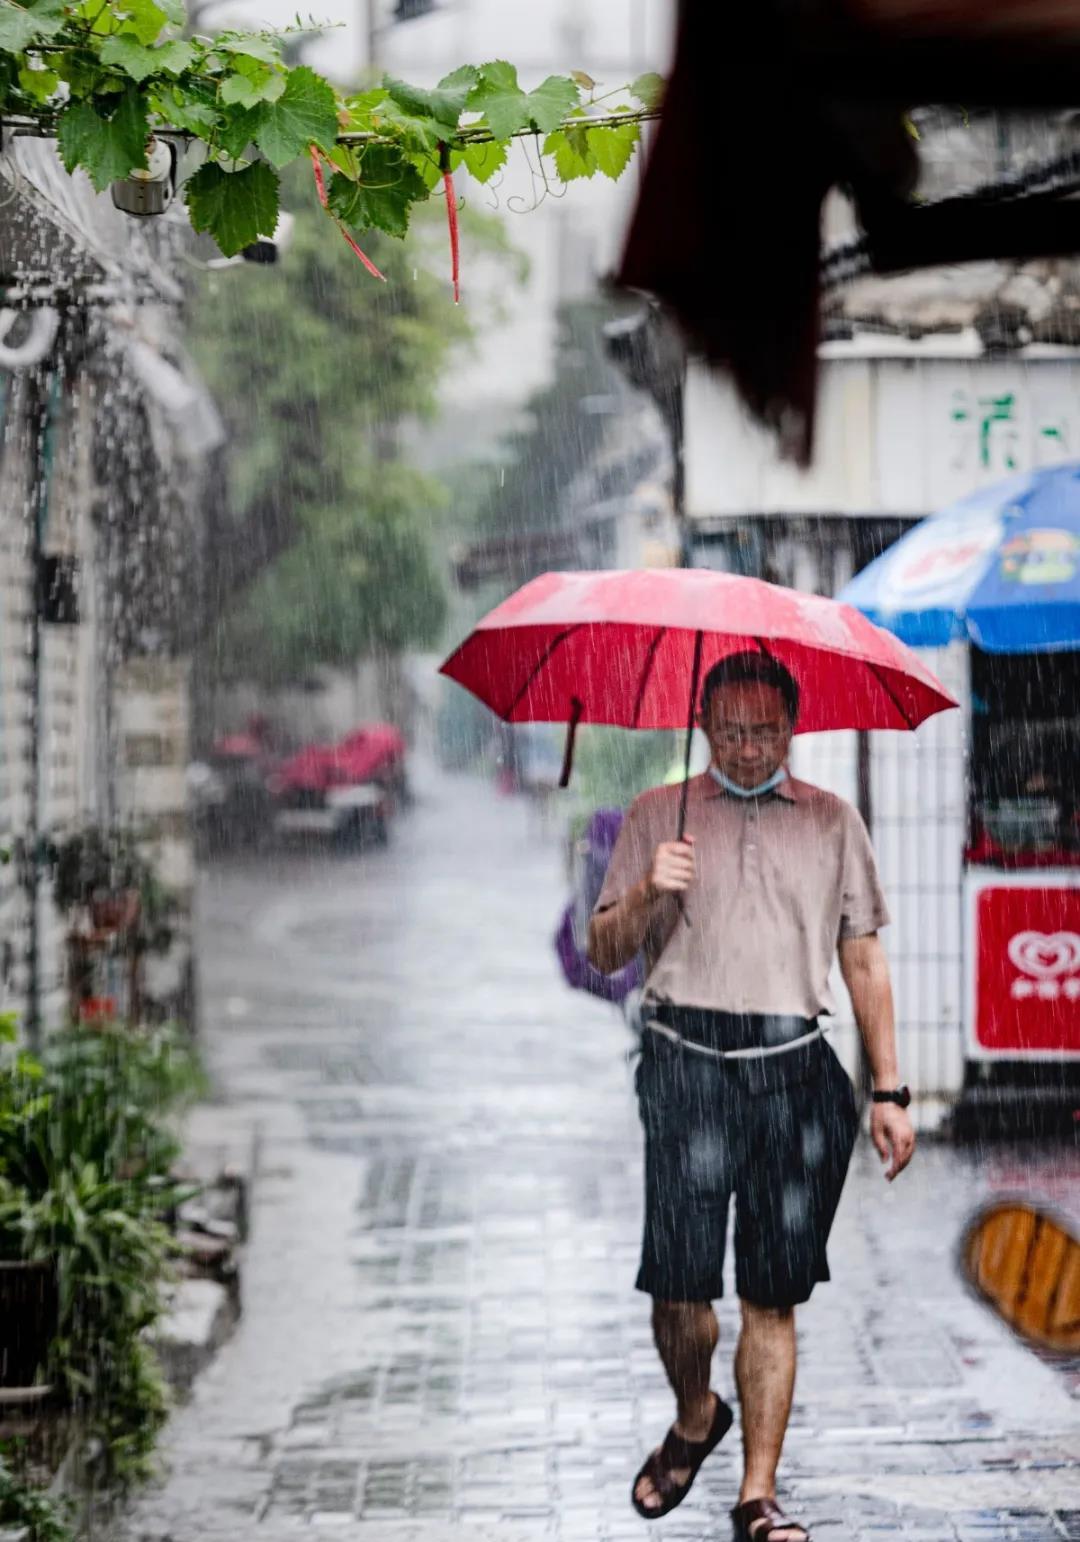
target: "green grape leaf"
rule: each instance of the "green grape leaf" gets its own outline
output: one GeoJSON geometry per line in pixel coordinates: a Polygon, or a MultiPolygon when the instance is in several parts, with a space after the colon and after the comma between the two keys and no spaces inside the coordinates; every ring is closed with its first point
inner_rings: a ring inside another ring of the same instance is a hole
{"type": "Polygon", "coordinates": [[[178,75],[192,67],[198,52],[192,43],[178,39],[164,43],[157,50],[161,68],[173,75],[178,75]]]}
{"type": "Polygon", "coordinates": [[[183,0],[158,0],[158,4],[165,14],[168,24],[178,27],[183,27],[187,19],[186,5],[183,0]]]}
{"type": "Polygon", "coordinates": [[[555,131],[571,110],[580,104],[580,88],[574,80],[567,77],[550,76],[527,96],[527,107],[529,119],[538,131],[545,134],[555,131]]]}
{"type": "Polygon", "coordinates": [[[354,181],[339,172],[332,178],[329,191],[330,210],[346,224],[360,230],[377,228],[397,237],[406,235],[412,205],[427,198],[430,192],[415,166],[393,146],[370,145],[363,151],[359,181],[354,181]]]}
{"type": "Polygon", "coordinates": [[[372,120],[381,129],[386,128],[401,140],[403,147],[419,151],[435,152],[439,144],[453,131],[430,118],[415,116],[405,111],[393,100],[387,100],[374,112],[372,120]]]}
{"type": "Polygon", "coordinates": [[[438,91],[454,91],[459,87],[464,85],[471,89],[477,82],[479,78],[479,72],[475,66],[469,65],[463,65],[441,79],[438,83],[438,91]]]}
{"type": "Polygon", "coordinates": [[[340,129],[351,132],[362,132],[376,130],[382,108],[390,101],[385,90],[378,88],[367,92],[352,94],[344,100],[344,114],[340,121],[340,129]]]}
{"type": "MultiPolygon", "coordinates": [[[[410,164],[414,166],[429,193],[441,184],[443,174],[438,156],[427,153],[417,153],[406,156],[410,164]]],[[[451,170],[455,169],[455,153],[451,151],[451,170]]],[[[460,163],[460,152],[456,153],[456,161],[460,163]]]]}
{"type": "Polygon", "coordinates": [[[240,159],[254,142],[265,117],[267,109],[263,103],[252,109],[233,108],[227,114],[216,141],[229,159],[240,159]]]}
{"type": "Polygon", "coordinates": [[[486,183],[507,162],[509,146],[505,143],[482,142],[466,145],[463,154],[463,162],[470,175],[481,183],[486,183]]]}
{"type": "Polygon", "coordinates": [[[220,115],[207,105],[193,100],[170,87],[154,92],[153,103],[156,112],[164,123],[203,138],[215,131],[222,121],[220,115]]]}
{"type": "Polygon", "coordinates": [[[85,167],[96,190],[101,193],[112,181],[128,176],[132,170],[146,168],[146,144],[149,133],[147,98],[133,85],[126,88],[107,118],[89,101],[71,103],[59,117],[57,137],[58,147],[65,166],[69,173],[77,166],[85,167]]]}
{"type": "Polygon", "coordinates": [[[495,139],[505,139],[527,126],[530,117],[528,99],[518,83],[516,67],[504,61],[495,61],[481,66],[478,80],[469,93],[466,103],[467,110],[482,112],[495,139]]]}
{"type": "Polygon", "coordinates": [[[244,35],[229,33],[217,38],[214,43],[214,52],[240,56],[256,60],[267,65],[281,64],[280,48],[275,37],[259,34],[244,35]]]}
{"type": "Polygon", "coordinates": [[[141,43],[131,34],[120,34],[105,39],[100,51],[100,59],[103,64],[121,69],[139,84],[148,76],[154,73],[158,65],[153,49],[141,43]]]}
{"type": "Polygon", "coordinates": [[[619,179],[630,160],[640,137],[638,125],[634,122],[620,125],[595,127],[588,130],[588,147],[599,171],[605,176],[614,181],[619,179]]]}
{"type": "Polygon", "coordinates": [[[215,162],[206,162],[185,184],[185,197],[192,226],[197,231],[209,233],[226,256],[233,256],[262,236],[271,235],[277,223],[279,203],[279,180],[276,172],[264,161],[255,161],[235,172],[228,172],[215,162]]]}
{"type": "Polygon", "coordinates": [[[273,102],[281,98],[286,88],[287,77],[282,74],[272,74],[263,69],[256,76],[237,71],[225,78],[221,86],[220,99],[224,105],[251,108],[258,106],[261,102],[273,102]]]}
{"type": "Polygon", "coordinates": [[[441,181],[442,175],[437,159],[427,154],[407,154],[408,161],[415,168],[429,194],[441,181]]]}
{"type": "Polygon", "coordinates": [[[355,177],[357,169],[357,164],[354,150],[349,146],[340,144],[326,154],[326,159],[336,167],[350,177],[355,177]]]}
{"type": "Polygon", "coordinates": [[[593,177],[599,168],[591,150],[586,125],[582,123],[563,130],[558,130],[547,136],[543,148],[544,153],[553,155],[557,174],[563,182],[593,177]]]}
{"type": "Polygon", "coordinates": [[[0,49],[13,54],[21,53],[34,42],[52,38],[64,24],[63,0],[43,0],[18,6],[10,0],[0,0],[0,49]]]}
{"type": "Polygon", "coordinates": [[[197,55],[193,44],[179,40],[174,40],[158,47],[151,47],[143,44],[130,34],[118,34],[105,40],[99,53],[102,63],[120,68],[135,81],[140,83],[149,76],[163,70],[178,75],[190,67],[197,55]]]}
{"type": "Polygon", "coordinates": [[[455,130],[472,88],[472,81],[462,80],[449,87],[439,87],[431,91],[413,86],[403,81],[386,77],[383,84],[391,100],[409,116],[431,119],[445,131],[439,137],[444,138],[455,130]]]}
{"type": "Polygon", "coordinates": [[[580,70],[575,70],[571,72],[571,78],[583,89],[590,92],[594,90],[599,82],[585,72],[580,70]]]}
{"type": "Polygon", "coordinates": [[[629,88],[630,95],[648,110],[652,111],[660,106],[665,90],[665,78],[654,72],[647,72],[636,78],[629,88]]]}
{"type": "Polygon", "coordinates": [[[302,154],[312,142],[329,151],[335,145],[338,128],[336,97],[330,85],[307,66],[298,66],[288,72],[284,92],[276,102],[264,104],[264,116],[255,138],[257,146],[275,166],[282,166],[302,154]]]}
{"type": "Polygon", "coordinates": [[[348,110],[360,114],[367,114],[374,110],[381,104],[388,100],[388,93],[383,87],[377,87],[367,91],[351,94],[346,100],[345,104],[348,110]]]}
{"type": "Polygon", "coordinates": [[[53,70],[35,69],[23,67],[18,70],[18,80],[20,89],[37,102],[43,104],[48,101],[59,86],[60,78],[53,70]]]}
{"type": "Polygon", "coordinates": [[[124,0],[114,9],[106,6],[106,11],[124,19],[122,31],[132,35],[141,43],[149,45],[156,40],[169,19],[167,12],[153,0],[124,0]]]}

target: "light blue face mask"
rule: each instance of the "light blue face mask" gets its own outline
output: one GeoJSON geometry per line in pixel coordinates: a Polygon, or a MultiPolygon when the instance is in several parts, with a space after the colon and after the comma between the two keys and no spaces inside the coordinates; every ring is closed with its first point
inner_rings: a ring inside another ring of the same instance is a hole
{"type": "Polygon", "coordinates": [[[715,766],[711,765],[708,772],[713,778],[727,793],[740,798],[749,799],[762,796],[772,791],[787,779],[787,770],[781,767],[762,783],[752,788],[746,788],[735,782],[715,766]]]}

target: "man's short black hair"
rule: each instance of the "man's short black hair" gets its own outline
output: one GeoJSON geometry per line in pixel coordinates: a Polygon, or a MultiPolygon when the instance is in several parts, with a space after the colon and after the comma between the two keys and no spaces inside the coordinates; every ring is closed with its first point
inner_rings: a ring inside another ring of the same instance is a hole
{"type": "Polygon", "coordinates": [[[758,683],[773,687],[781,693],[790,724],[794,727],[798,717],[799,699],[799,688],[792,675],[782,663],[765,653],[745,651],[727,656],[712,667],[706,676],[701,693],[701,711],[705,716],[712,696],[718,688],[731,684],[758,683]]]}

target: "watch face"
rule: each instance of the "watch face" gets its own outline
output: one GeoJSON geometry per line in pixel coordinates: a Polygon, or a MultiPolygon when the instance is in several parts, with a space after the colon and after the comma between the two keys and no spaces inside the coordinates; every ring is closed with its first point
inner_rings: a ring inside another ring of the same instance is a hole
{"type": "Polygon", "coordinates": [[[906,1085],[898,1089],[896,1101],[900,1107],[905,1109],[910,1105],[911,1099],[911,1094],[909,1089],[906,1085]]]}

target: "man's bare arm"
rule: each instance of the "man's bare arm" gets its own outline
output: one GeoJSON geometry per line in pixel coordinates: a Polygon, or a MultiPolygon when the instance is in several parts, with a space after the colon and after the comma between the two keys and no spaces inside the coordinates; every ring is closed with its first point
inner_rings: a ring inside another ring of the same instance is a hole
{"type": "Polygon", "coordinates": [[[657,847],[650,870],[640,881],[621,895],[617,902],[591,918],[588,939],[588,957],[593,966],[605,974],[612,974],[630,962],[642,947],[658,905],[665,895],[685,892],[693,881],[695,870],[692,836],[683,841],[662,843],[657,847]]]}
{"type": "Polygon", "coordinates": [[[897,1087],[899,1074],[895,1037],[895,1018],[892,990],[887,960],[879,935],[873,933],[863,936],[840,940],[839,959],[842,975],[850,996],[855,1017],[866,1051],[875,1089],[888,1089],[897,1087]]]}
{"type": "MultiPolygon", "coordinates": [[[[879,937],[873,934],[841,940],[838,951],[841,972],[850,996],[857,1025],[866,1051],[875,1090],[894,1090],[899,1082],[893,996],[887,960],[879,937]]],[[[871,1119],[871,1136],[882,1160],[890,1163],[886,1176],[891,1180],[907,1165],[914,1150],[915,1137],[907,1111],[892,1103],[873,1104],[871,1119]]]]}

